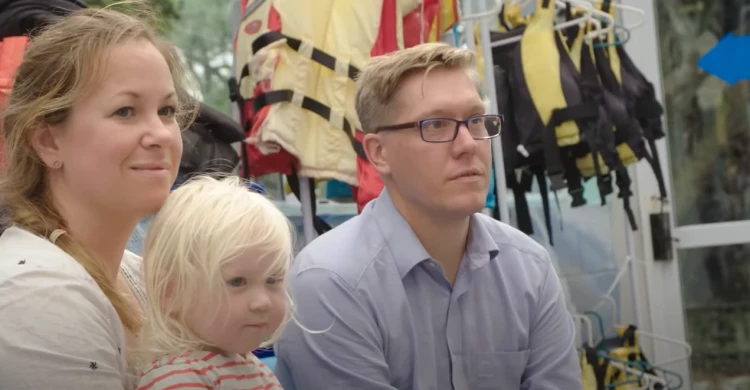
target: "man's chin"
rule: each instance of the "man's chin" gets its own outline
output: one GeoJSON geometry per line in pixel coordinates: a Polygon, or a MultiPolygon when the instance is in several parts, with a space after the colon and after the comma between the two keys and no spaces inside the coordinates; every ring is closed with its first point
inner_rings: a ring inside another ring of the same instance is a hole
{"type": "Polygon", "coordinates": [[[454,214],[462,216],[469,216],[475,213],[480,212],[484,209],[486,201],[486,194],[481,196],[474,194],[470,194],[462,194],[447,202],[443,205],[454,214]]]}

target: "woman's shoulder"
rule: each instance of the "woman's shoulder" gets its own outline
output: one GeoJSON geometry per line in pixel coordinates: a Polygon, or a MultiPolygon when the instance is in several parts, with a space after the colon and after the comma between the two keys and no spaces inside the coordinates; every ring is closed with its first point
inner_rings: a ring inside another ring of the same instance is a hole
{"type": "Polygon", "coordinates": [[[0,236],[0,318],[8,319],[0,322],[0,362],[0,376],[4,382],[37,388],[51,388],[60,383],[74,385],[78,388],[122,388],[126,380],[125,337],[116,312],[103,293],[81,265],[51,242],[22,229],[11,227],[0,236]],[[38,376],[41,369],[46,375],[38,376]]]}
{"type": "Polygon", "coordinates": [[[6,229],[0,236],[0,289],[10,280],[17,280],[21,279],[31,281],[39,279],[43,280],[54,279],[70,279],[89,284],[95,284],[83,267],[70,256],[48,240],[18,227],[13,226],[6,229]]]}
{"type": "Polygon", "coordinates": [[[10,227],[4,231],[0,238],[0,317],[7,318],[11,315],[32,312],[45,318],[57,315],[58,310],[49,310],[48,306],[53,300],[71,312],[65,316],[75,317],[81,313],[83,307],[108,321],[116,319],[119,324],[119,317],[104,294],[90,275],[76,260],[46,239],[18,227],[10,227]]]}

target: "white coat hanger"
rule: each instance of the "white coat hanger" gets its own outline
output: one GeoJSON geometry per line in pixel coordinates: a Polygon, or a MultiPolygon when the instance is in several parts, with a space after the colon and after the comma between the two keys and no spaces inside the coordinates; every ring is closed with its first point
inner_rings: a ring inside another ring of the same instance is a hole
{"type": "MultiPolygon", "coordinates": [[[[614,328],[628,327],[629,325],[617,324],[617,306],[616,302],[611,295],[623,276],[626,272],[630,263],[645,265],[645,262],[633,259],[632,257],[628,257],[621,267],[621,268],[612,284],[606,293],[600,297],[600,301],[594,307],[591,311],[596,311],[604,303],[609,303],[612,307],[612,323],[614,328]]],[[[686,360],[690,358],[692,354],[692,348],[690,344],[685,341],[667,337],[648,332],[636,328],[636,336],[663,342],[682,347],[685,351],[685,355],[680,357],[660,362],[654,362],[653,366],[662,366],[686,360]]]]}
{"type": "Polygon", "coordinates": [[[643,381],[644,385],[636,389],[641,390],[656,390],[656,386],[659,385],[663,386],[663,388],[667,388],[667,383],[664,379],[654,375],[646,373],[645,372],[626,365],[617,361],[610,361],[609,364],[614,367],[629,374],[636,376],[642,381],[643,381]]]}
{"type": "MultiPolygon", "coordinates": [[[[639,16],[636,21],[629,25],[623,25],[626,29],[631,31],[640,27],[645,23],[645,12],[642,8],[623,4],[616,0],[612,0],[610,4],[614,8],[618,10],[631,12],[636,14],[639,16]]],[[[598,5],[602,4],[602,0],[587,0],[592,3],[598,6],[598,5]]]]}
{"type": "Polygon", "coordinates": [[[580,322],[586,326],[586,340],[587,344],[591,347],[595,347],[593,332],[593,325],[590,318],[585,315],[575,314],[571,314],[571,317],[576,321],[580,322]]]}
{"type": "MultiPolygon", "coordinates": [[[[609,13],[594,9],[593,4],[585,0],[556,0],[555,5],[564,7],[569,3],[579,6],[583,10],[583,15],[572,20],[556,24],[554,30],[561,30],[578,25],[582,27],[589,23],[595,24],[596,28],[586,34],[583,38],[590,42],[594,38],[606,36],[614,27],[614,19],[609,13]],[[604,28],[597,18],[605,19],[607,22],[604,28]]],[[[521,41],[523,35],[520,35],[499,40],[491,43],[491,47],[498,47],[521,41]]],[[[524,0],[527,2],[532,0],[524,0]]]]}
{"type": "Polygon", "coordinates": [[[420,0],[420,44],[424,43],[424,38],[426,25],[425,20],[425,0],[420,0]]]}
{"type": "Polygon", "coordinates": [[[496,0],[496,4],[491,9],[487,11],[474,13],[467,15],[461,15],[460,8],[459,6],[459,16],[458,18],[459,22],[476,22],[481,21],[487,19],[492,19],[497,17],[501,11],[505,0],[496,0]]]}
{"type": "MultiPolygon", "coordinates": [[[[643,386],[639,387],[638,390],[656,390],[656,386],[660,385],[664,388],[668,387],[666,381],[662,378],[655,375],[649,374],[644,371],[624,364],[618,361],[611,360],[610,364],[614,367],[629,374],[637,376],[643,383],[643,386]]],[[[593,325],[590,318],[586,315],[575,314],[571,314],[572,319],[586,325],[586,332],[585,337],[589,347],[595,347],[593,332],[593,325]]],[[[614,305],[614,300],[610,297],[606,297],[611,301],[614,305]]]]}

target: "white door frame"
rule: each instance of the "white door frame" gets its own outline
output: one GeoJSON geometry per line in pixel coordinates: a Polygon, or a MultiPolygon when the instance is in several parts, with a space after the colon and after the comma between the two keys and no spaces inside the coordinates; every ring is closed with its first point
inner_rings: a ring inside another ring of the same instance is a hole
{"type": "MultiPolygon", "coordinates": [[[[685,325],[679,266],[675,253],[674,260],[654,262],[649,217],[657,205],[654,200],[659,194],[657,182],[649,165],[644,160],[635,167],[634,189],[637,197],[636,208],[641,221],[638,232],[634,234],[631,249],[635,259],[645,263],[645,267],[637,266],[631,270],[645,269],[637,274],[642,276],[640,285],[645,293],[640,294],[641,300],[638,305],[641,309],[640,318],[644,319],[640,325],[645,330],[675,339],[682,340],[686,338],[685,325]]],[[[627,5],[638,7],[646,11],[643,25],[631,32],[630,44],[626,45],[626,50],[638,67],[653,84],[658,99],[663,102],[663,90],[658,37],[658,30],[654,0],[626,0],[627,5]]],[[[672,199],[671,176],[667,138],[657,141],[657,148],[667,189],[668,198],[672,199]]],[[[652,360],[657,363],[684,356],[684,350],[657,343],[653,345],[652,360]]],[[[680,374],[684,381],[683,389],[691,389],[691,384],[688,360],[667,366],[667,368],[680,374]]],[[[675,237],[679,237],[682,244],[693,240],[689,229],[711,229],[703,227],[688,227],[675,230],[673,214],[670,223],[675,237]]],[[[631,13],[623,13],[622,17],[625,24],[630,25],[641,16],[631,13]]],[[[705,244],[709,243],[708,239],[713,236],[701,231],[705,244]]],[[[665,131],[670,131],[665,118],[665,131]]]]}

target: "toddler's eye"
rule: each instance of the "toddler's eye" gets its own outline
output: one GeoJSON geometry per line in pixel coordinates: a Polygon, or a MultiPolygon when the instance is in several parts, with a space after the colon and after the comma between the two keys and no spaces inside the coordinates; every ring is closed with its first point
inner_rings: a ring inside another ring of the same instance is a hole
{"type": "Polygon", "coordinates": [[[246,285],[247,283],[246,279],[241,277],[231,278],[227,283],[231,286],[234,287],[240,287],[246,285]]]}
{"type": "Polygon", "coordinates": [[[266,279],[266,283],[272,285],[280,283],[283,281],[283,277],[280,277],[276,276],[274,277],[270,277],[266,279]]]}

